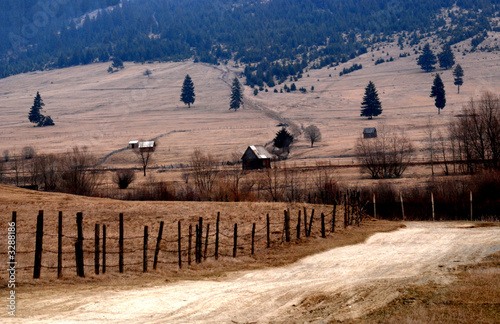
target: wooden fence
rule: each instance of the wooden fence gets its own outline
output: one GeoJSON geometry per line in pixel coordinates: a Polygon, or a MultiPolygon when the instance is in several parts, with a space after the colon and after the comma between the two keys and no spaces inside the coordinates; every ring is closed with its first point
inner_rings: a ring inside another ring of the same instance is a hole
{"type": "MultiPolygon", "coordinates": [[[[201,216],[196,223],[186,224],[180,221],[168,223],[161,221],[153,227],[147,225],[140,229],[134,229],[134,235],[125,232],[125,224],[123,212],[119,214],[118,223],[87,224],[84,236],[85,215],[81,212],[76,213],[75,227],[63,228],[63,213],[59,211],[57,231],[49,232],[44,226],[44,210],[39,210],[35,232],[24,232],[23,228],[15,227],[16,248],[15,259],[17,263],[16,272],[32,272],[35,279],[52,274],[58,278],[74,275],[85,277],[89,272],[98,275],[112,271],[122,273],[133,271],[146,272],[163,268],[180,269],[201,263],[208,259],[233,258],[245,256],[253,256],[261,251],[296,240],[300,240],[302,236],[308,237],[313,236],[325,238],[336,230],[336,217],[341,208],[334,204],[331,213],[316,215],[314,208],[309,212],[305,207],[293,218],[290,209],[285,210],[282,216],[271,216],[267,214],[264,221],[260,223],[243,224],[223,222],[223,216],[218,212],[214,224],[209,224],[201,216]],[[93,229],[92,236],[89,227],[93,229]]],[[[358,201],[353,200],[344,204],[343,227],[360,223],[364,214],[358,201]]],[[[17,224],[17,214],[14,210],[12,214],[12,223],[17,224]]],[[[8,255],[8,252],[0,252],[0,255],[8,255]]]]}

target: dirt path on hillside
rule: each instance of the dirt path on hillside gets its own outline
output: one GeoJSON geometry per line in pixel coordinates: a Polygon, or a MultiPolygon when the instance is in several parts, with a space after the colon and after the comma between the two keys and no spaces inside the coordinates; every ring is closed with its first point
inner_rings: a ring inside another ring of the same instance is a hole
{"type": "Polygon", "coordinates": [[[393,300],[398,294],[398,289],[405,285],[433,280],[439,282],[448,282],[452,280],[451,272],[462,265],[477,262],[486,256],[500,250],[500,227],[467,228],[463,223],[407,223],[407,227],[394,232],[377,234],[368,239],[365,243],[335,249],[309,257],[287,267],[236,273],[222,280],[186,281],[145,288],[115,287],[112,291],[99,288],[51,291],[23,296],[19,301],[19,315],[23,317],[21,322],[102,322],[195,323],[217,323],[318,322],[335,319],[340,320],[358,317],[393,300]]]}

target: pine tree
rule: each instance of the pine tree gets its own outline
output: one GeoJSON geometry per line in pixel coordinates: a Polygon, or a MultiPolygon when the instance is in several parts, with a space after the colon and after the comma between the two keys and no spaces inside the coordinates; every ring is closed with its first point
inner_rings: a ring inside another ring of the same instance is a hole
{"type": "Polygon", "coordinates": [[[378,95],[377,91],[373,82],[369,81],[369,83],[365,89],[365,94],[362,101],[361,106],[361,116],[369,117],[367,118],[372,120],[373,116],[379,116],[382,112],[382,106],[380,101],[378,95]]]}
{"type": "Polygon", "coordinates": [[[123,69],[124,67],[123,61],[118,57],[114,57],[113,60],[112,67],[118,69],[123,69]]]}
{"type": "Polygon", "coordinates": [[[243,99],[243,90],[241,87],[241,85],[238,80],[235,76],[231,89],[230,104],[230,110],[233,109],[235,110],[239,109],[243,99]]]}
{"type": "Polygon", "coordinates": [[[43,122],[44,117],[41,113],[42,107],[45,105],[38,91],[34,99],[34,103],[30,110],[28,117],[30,122],[35,124],[40,127],[39,123],[43,122]]]}
{"type": "Polygon", "coordinates": [[[436,74],[431,91],[430,97],[435,98],[435,105],[438,109],[438,114],[440,114],[440,111],[445,107],[446,103],[445,92],[444,85],[441,79],[439,74],[436,74]]]}
{"type": "Polygon", "coordinates": [[[460,87],[463,83],[463,79],[464,73],[462,68],[458,63],[453,72],[454,80],[454,85],[458,86],[458,93],[460,93],[460,87]]]}
{"type": "Polygon", "coordinates": [[[455,63],[455,58],[453,53],[449,44],[448,43],[443,46],[442,51],[442,52],[438,54],[438,58],[440,67],[446,69],[446,70],[452,67],[455,63]]]}
{"type": "Polygon", "coordinates": [[[186,74],[182,87],[180,101],[184,102],[183,103],[188,105],[188,109],[189,108],[191,107],[189,106],[195,102],[195,98],[194,85],[192,80],[190,76],[186,74]]]}
{"type": "Polygon", "coordinates": [[[36,127],[52,126],[55,124],[50,116],[44,116],[42,113],[43,110],[42,107],[45,106],[41,97],[38,91],[37,90],[37,94],[34,99],[34,103],[30,110],[28,117],[30,122],[34,123],[36,127]]]}
{"type": "Polygon", "coordinates": [[[430,46],[427,42],[423,49],[422,54],[418,57],[418,61],[417,64],[422,67],[421,68],[427,72],[431,72],[435,69],[434,65],[437,63],[436,58],[434,54],[430,48],[430,46]]]}
{"type": "Polygon", "coordinates": [[[294,140],[294,136],[289,133],[284,126],[280,131],[277,132],[275,137],[273,140],[273,145],[277,148],[281,149],[287,152],[289,152],[289,148],[291,144],[292,144],[294,140]]]}

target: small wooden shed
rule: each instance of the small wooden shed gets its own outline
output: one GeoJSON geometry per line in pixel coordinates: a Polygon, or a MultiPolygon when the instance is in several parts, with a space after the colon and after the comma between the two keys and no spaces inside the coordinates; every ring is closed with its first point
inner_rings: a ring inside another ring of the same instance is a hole
{"type": "Polygon", "coordinates": [[[242,157],[242,164],[243,170],[250,170],[270,168],[271,166],[271,154],[262,146],[257,146],[253,145],[248,147],[242,157]]]}
{"type": "Polygon", "coordinates": [[[129,141],[128,148],[133,149],[139,148],[138,147],[139,141],[137,140],[131,140],[133,141],[129,141]]]}
{"type": "Polygon", "coordinates": [[[377,132],[376,128],[372,127],[370,128],[364,128],[363,133],[363,138],[376,138],[377,136],[377,132]]]}
{"type": "Polygon", "coordinates": [[[140,152],[153,152],[155,151],[156,145],[155,141],[141,141],[140,143],[139,141],[138,147],[140,152]]]}

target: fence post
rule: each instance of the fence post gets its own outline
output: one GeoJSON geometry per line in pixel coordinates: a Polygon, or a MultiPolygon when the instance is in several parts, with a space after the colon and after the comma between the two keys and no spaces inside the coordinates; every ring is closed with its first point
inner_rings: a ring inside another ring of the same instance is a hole
{"type": "Polygon", "coordinates": [[[307,217],[307,211],[305,206],[304,209],[304,233],[306,238],[308,235],[307,217]]]}
{"type": "Polygon", "coordinates": [[[336,220],[336,216],[337,202],[335,199],[334,202],[332,214],[332,221],[331,226],[332,224],[331,232],[333,233],[335,232],[336,220]]]}
{"type": "Polygon", "coordinates": [[[472,191],[470,191],[470,221],[473,221],[473,198],[472,191]]]}
{"type": "Polygon", "coordinates": [[[308,236],[312,235],[311,234],[313,219],[315,211],[316,210],[312,209],[311,215],[309,223],[309,228],[307,232],[308,232],[308,236]]]}
{"type": "Polygon", "coordinates": [[[123,264],[124,262],[124,222],[123,213],[120,213],[119,216],[119,272],[122,273],[124,272],[123,264]]]}
{"type": "Polygon", "coordinates": [[[434,201],[433,192],[431,192],[431,196],[432,212],[432,220],[435,221],[435,210],[434,201]]]}
{"type": "Polygon", "coordinates": [[[325,227],[325,217],[324,213],[321,213],[321,232],[322,238],[326,238],[325,227]]]}
{"type": "Polygon", "coordinates": [[[178,262],[179,268],[182,268],[182,259],[181,252],[182,254],[181,239],[181,223],[179,219],[178,224],[178,262]]]}
{"type": "Polygon", "coordinates": [[[83,247],[83,216],[82,212],[78,212],[77,215],[77,241],[75,244],[75,251],[77,270],[77,275],[81,277],[84,277],[84,268],[83,247]]]}
{"type": "Polygon", "coordinates": [[[62,228],[62,217],[63,215],[61,211],[59,211],[58,218],[58,257],[57,274],[57,278],[61,278],[62,276],[62,228]]]}
{"type": "Polygon", "coordinates": [[[373,193],[373,201],[374,209],[373,207],[374,218],[377,219],[376,206],[376,195],[377,194],[373,193]]]}
{"type": "Polygon", "coordinates": [[[219,241],[219,226],[220,216],[220,212],[217,213],[216,225],[216,229],[215,246],[215,258],[217,261],[218,257],[219,241]]]}
{"type": "Polygon", "coordinates": [[[188,240],[188,265],[191,265],[191,257],[192,239],[192,226],[190,223],[189,227],[188,240]]]}
{"type": "Polygon", "coordinates": [[[233,258],[236,258],[237,248],[237,223],[235,223],[234,228],[234,232],[233,237],[234,241],[233,248],[233,258]]]}
{"type": "Polygon", "coordinates": [[[344,229],[346,229],[348,225],[348,217],[347,212],[348,214],[347,207],[347,201],[348,197],[347,194],[348,193],[344,194],[344,229]]]}
{"type": "Polygon", "coordinates": [[[197,263],[201,263],[202,255],[202,242],[203,222],[203,218],[201,217],[199,217],[198,233],[198,237],[197,242],[198,242],[197,251],[197,263]]]}
{"type": "Polygon", "coordinates": [[[301,210],[299,210],[297,226],[296,227],[296,235],[297,239],[300,239],[300,235],[301,219],[301,210]]]}
{"type": "Polygon", "coordinates": [[[402,220],[405,221],[404,205],[402,194],[400,191],[400,200],[401,204],[402,216],[402,220]]]}
{"type": "Polygon", "coordinates": [[[36,242],[34,265],[34,267],[33,278],[36,279],[40,278],[41,264],[42,253],[43,239],[43,210],[40,210],[37,219],[36,242]]]}
{"type": "Polygon", "coordinates": [[[255,251],[254,247],[255,239],[255,233],[256,225],[254,222],[252,226],[251,244],[251,253],[253,256],[255,251]]]}
{"type": "Polygon", "coordinates": [[[144,226],[144,234],[143,253],[143,272],[147,272],[148,262],[147,256],[148,246],[148,226],[144,226]]]}
{"type": "Polygon", "coordinates": [[[102,246],[102,273],[104,274],[106,271],[106,226],[107,225],[103,224],[103,233],[102,246]]]}
{"type": "Polygon", "coordinates": [[[270,219],[269,214],[266,214],[266,219],[267,235],[267,248],[270,248],[270,219]]]}
{"type": "Polygon", "coordinates": [[[94,241],[95,245],[94,258],[94,262],[95,274],[98,275],[99,273],[100,267],[99,263],[100,259],[100,244],[99,240],[100,232],[100,226],[99,224],[95,224],[95,232],[94,241]]]}
{"type": "Polygon", "coordinates": [[[157,267],[158,257],[162,236],[163,229],[164,223],[165,222],[161,221],[156,244],[155,252],[154,257],[154,261],[153,268],[155,271],[157,267]]]}
{"type": "Polygon", "coordinates": [[[285,237],[286,242],[290,242],[290,212],[286,210],[284,212],[285,237]]]}
{"type": "Polygon", "coordinates": [[[204,250],[203,259],[206,260],[207,256],[208,243],[209,235],[210,224],[208,222],[207,224],[206,234],[205,241],[205,246],[204,250]]]}
{"type": "Polygon", "coordinates": [[[197,223],[195,226],[195,263],[199,263],[199,257],[198,255],[199,253],[198,249],[199,251],[198,245],[199,247],[199,226],[197,223]]]}

